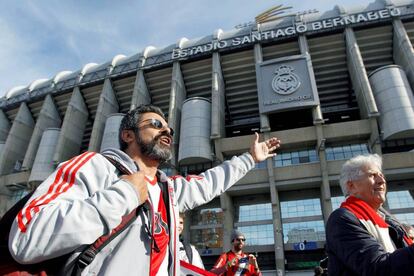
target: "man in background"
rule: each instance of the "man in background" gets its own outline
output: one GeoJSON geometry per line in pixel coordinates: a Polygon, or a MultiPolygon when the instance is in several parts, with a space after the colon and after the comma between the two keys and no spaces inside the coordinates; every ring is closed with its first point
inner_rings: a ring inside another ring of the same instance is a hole
{"type": "Polygon", "coordinates": [[[232,276],[237,275],[253,276],[257,276],[262,275],[258,266],[256,257],[252,254],[245,253],[243,250],[246,240],[245,235],[241,231],[237,230],[233,230],[231,237],[232,246],[231,250],[227,252],[222,254],[219,258],[211,271],[212,272],[218,275],[232,276]]]}
{"type": "Polygon", "coordinates": [[[179,244],[179,257],[181,261],[184,261],[200,268],[204,269],[204,266],[201,258],[200,255],[193,245],[186,241],[184,239],[182,235],[184,228],[184,220],[185,216],[184,213],[180,213],[178,221],[179,244]]]}

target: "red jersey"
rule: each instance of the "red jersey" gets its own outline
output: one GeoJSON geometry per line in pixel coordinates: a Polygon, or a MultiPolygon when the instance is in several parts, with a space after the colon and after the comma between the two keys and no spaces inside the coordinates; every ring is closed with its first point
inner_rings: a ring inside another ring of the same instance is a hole
{"type": "Polygon", "coordinates": [[[161,190],[158,185],[156,176],[155,179],[151,181],[147,179],[151,202],[152,202],[154,210],[153,225],[153,237],[154,239],[151,254],[150,276],[154,276],[158,274],[158,273],[163,274],[167,271],[168,263],[168,258],[167,254],[169,242],[169,231],[168,227],[166,207],[162,194],[161,190]],[[159,250],[155,250],[155,245],[159,250]]]}
{"type": "Polygon", "coordinates": [[[230,260],[230,262],[235,258],[237,258],[235,265],[231,267],[224,273],[221,275],[230,276],[258,276],[262,275],[260,271],[256,272],[255,268],[253,265],[249,264],[249,258],[248,254],[244,253],[240,255],[236,255],[234,252],[230,251],[222,254],[219,258],[214,266],[214,268],[219,268],[225,266],[230,260]]]}

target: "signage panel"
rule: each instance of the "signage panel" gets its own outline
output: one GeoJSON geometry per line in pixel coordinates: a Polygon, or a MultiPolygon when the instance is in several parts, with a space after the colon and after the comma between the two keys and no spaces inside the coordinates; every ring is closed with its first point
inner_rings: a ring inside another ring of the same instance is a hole
{"type": "Polygon", "coordinates": [[[319,100],[315,81],[309,55],[299,55],[267,61],[256,65],[256,70],[258,90],[259,100],[259,107],[260,113],[269,113],[306,107],[319,105],[319,100]]]}

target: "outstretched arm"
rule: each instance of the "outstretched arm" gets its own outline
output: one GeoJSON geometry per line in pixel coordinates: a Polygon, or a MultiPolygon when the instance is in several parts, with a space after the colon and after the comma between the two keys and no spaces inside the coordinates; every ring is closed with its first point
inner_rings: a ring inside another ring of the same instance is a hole
{"type": "Polygon", "coordinates": [[[259,143],[259,135],[256,133],[250,147],[249,153],[245,153],[239,156],[235,156],[230,160],[224,162],[220,165],[206,171],[197,176],[187,176],[187,178],[183,178],[178,176],[174,177],[175,190],[179,206],[181,212],[197,207],[210,201],[215,197],[221,194],[228,189],[247,174],[254,166],[254,162],[260,162],[277,154],[272,152],[280,147],[280,140],[274,137],[259,143]]]}

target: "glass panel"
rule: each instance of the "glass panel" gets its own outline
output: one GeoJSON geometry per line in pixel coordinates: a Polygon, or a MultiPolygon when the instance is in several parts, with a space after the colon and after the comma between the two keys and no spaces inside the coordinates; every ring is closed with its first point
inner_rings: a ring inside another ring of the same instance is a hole
{"type": "Polygon", "coordinates": [[[220,208],[204,208],[206,209],[202,209],[194,210],[191,214],[191,225],[222,224],[223,222],[223,218],[224,214],[222,209],[220,208]]]}
{"type": "Polygon", "coordinates": [[[325,241],[325,231],[324,224],[322,220],[316,221],[301,222],[289,223],[283,223],[283,235],[284,243],[297,243],[306,241],[308,242],[321,241],[325,241]]]}
{"type": "Polygon", "coordinates": [[[406,223],[411,225],[414,226],[414,213],[405,213],[401,214],[395,214],[395,217],[402,223],[406,223]]]}
{"type": "Polygon", "coordinates": [[[212,248],[221,248],[223,245],[223,229],[221,228],[209,228],[207,229],[203,229],[191,230],[191,243],[197,248],[203,249],[207,247],[212,248]]]}
{"type": "Polygon", "coordinates": [[[272,210],[271,203],[266,203],[262,204],[248,205],[240,206],[238,212],[239,215],[238,222],[254,221],[272,219],[272,210]]]}
{"type": "Polygon", "coordinates": [[[304,200],[298,200],[281,202],[282,218],[290,218],[308,216],[322,215],[320,200],[318,199],[306,199],[304,200]]]}
{"type": "Polygon", "coordinates": [[[335,196],[337,197],[333,197],[331,198],[332,206],[333,210],[334,210],[340,207],[340,205],[344,200],[345,202],[345,197],[343,196],[335,196]]]}
{"type": "Polygon", "coordinates": [[[318,155],[317,155],[315,150],[311,149],[313,150],[305,150],[289,152],[280,153],[273,159],[274,161],[274,166],[277,167],[287,166],[300,164],[314,162],[319,162],[319,160],[318,155]]]}
{"type": "Polygon", "coordinates": [[[388,205],[391,210],[393,209],[408,208],[414,207],[414,201],[413,197],[408,190],[403,190],[405,191],[392,191],[387,193],[387,199],[388,205]]]}
{"type": "Polygon", "coordinates": [[[348,159],[354,156],[360,155],[361,154],[365,154],[369,153],[367,144],[355,144],[351,145],[346,145],[326,148],[325,155],[326,153],[326,158],[328,161],[333,160],[339,160],[348,159]]]}
{"type": "Polygon", "coordinates": [[[262,169],[266,168],[267,161],[266,160],[255,164],[255,169],[262,169]]]}
{"type": "Polygon", "coordinates": [[[238,227],[238,228],[246,237],[246,245],[263,245],[274,244],[274,238],[273,225],[271,224],[263,224],[265,225],[260,225],[248,226],[238,227]]]}

